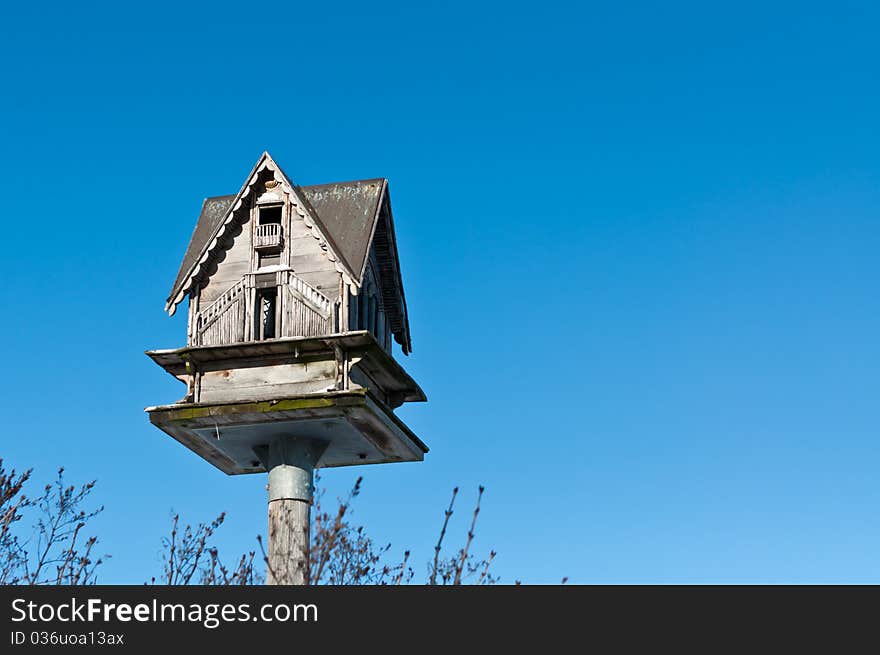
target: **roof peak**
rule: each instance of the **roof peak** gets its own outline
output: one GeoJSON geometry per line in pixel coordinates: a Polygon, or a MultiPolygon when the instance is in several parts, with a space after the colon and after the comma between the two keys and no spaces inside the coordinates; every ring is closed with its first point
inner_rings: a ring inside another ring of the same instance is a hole
{"type": "Polygon", "coordinates": [[[201,212],[165,308],[171,313],[187,292],[187,281],[198,273],[201,261],[225,230],[225,224],[240,206],[242,200],[256,182],[261,171],[270,169],[278,180],[287,184],[329,247],[340,271],[349,284],[353,279],[358,283],[363,272],[372,232],[387,185],[386,178],[372,178],[303,186],[297,185],[272,158],[268,151],[264,151],[253,167],[244,184],[237,194],[211,196],[203,200],[201,212]]]}

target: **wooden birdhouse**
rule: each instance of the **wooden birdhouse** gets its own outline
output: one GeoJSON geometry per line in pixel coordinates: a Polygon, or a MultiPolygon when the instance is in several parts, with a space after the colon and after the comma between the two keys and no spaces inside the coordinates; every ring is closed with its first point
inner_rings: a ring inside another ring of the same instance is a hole
{"type": "Polygon", "coordinates": [[[186,347],[146,352],[157,363],[186,385],[186,393],[178,402],[146,408],[152,423],[229,475],[271,470],[273,443],[310,444],[306,458],[315,468],[422,460],[428,448],[392,411],[405,402],[426,400],[421,389],[391,355],[394,341],[406,355],[412,347],[387,180],[376,179],[298,187],[265,152],[237,194],[206,198],[165,307],[170,315],[188,300],[186,347]]]}

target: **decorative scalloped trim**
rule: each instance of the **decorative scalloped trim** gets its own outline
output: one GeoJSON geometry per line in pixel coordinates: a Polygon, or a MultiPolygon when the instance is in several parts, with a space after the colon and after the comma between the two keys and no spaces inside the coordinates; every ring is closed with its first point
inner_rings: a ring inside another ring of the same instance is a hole
{"type": "Polygon", "coordinates": [[[326,239],[315,224],[310,215],[302,206],[292,184],[280,170],[267,152],[236,200],[203,254],[186,278],[186,282],[171,303],[166,304],[166,310],[170,317],[174,315],[178,306],[184,299],[198,280],[200,275],[208,266],[212,260],[212,256],[220,241],[237,219],[238,212],[244,208],[244,201],[253,191],[253,187],[259,180],[260,173],[266,170],[271,170],[274,179],[283,185],[285,193],[290,196],[292,206],[303,220],[312,235],[318,242],[328,259],[340,274],[353,295],[357,295],[358,286],[347,270],[328,246],[326,239]]]}

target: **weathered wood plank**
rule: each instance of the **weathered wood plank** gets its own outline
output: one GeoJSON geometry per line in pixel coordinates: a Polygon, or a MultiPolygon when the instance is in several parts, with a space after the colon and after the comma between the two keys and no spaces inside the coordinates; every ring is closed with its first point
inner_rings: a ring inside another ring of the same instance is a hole
{"type": "Polygon", "coordinates": [[[291,383],[330,379],[335,379],[335,360],[329,359],[304,363],[296,363],[205,371],[205,380],[216,380],[230,386],[247,386],[291,383]]]}
{"type": "Polygon", "coordinates": [[[300,245],[305,245],[302,240],[297,240],[297,242],[291,245],[291,267],[299,273],[306,272],[327,271],[331,271],[335,272],[335,266],[320,250],[309,252],[308,249],[302,249],[300,245]]]}
{"type": "Polygon", "coordinates": [[[197,402],[205,403],[268,400],[285,397],[326,392],[334,386],[332,381],[313,381],[297,383],[270,385],[248,386],[204,386],[204,377],[197,402]]]}
{"type": "Polygon", "coordinates": [[[327,359],[305,363],[282,364],[206,371],[202,374],[198,402],[220,402],[263,399],[302,394],[317,393],[326,391],[334,386],[337,369],[335,360],[327,359]]]}
{"type": "Polygon", "coordinates": [[[208,283],[201,291],[201,303],[203,307],[212,302],[234,283],[241,279],[244,275],[248,273],[250,268],[250,261],[234,261],[228,262],[224,261],[218,267],[217,271],[210,279],[208,283]]]}
{"type": "Polygon", "coordinates": [[[268,543],[266,584],[271,585],[305,585],[309,583],[309,558],[308,553],[310,513],[310,503],[302,500],[281,499],[270,501],[268,507],[268,543]]]}

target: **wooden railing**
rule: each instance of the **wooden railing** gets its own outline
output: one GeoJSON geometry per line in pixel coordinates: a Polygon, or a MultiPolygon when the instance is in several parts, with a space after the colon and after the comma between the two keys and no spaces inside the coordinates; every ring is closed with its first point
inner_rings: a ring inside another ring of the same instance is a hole
{"type": "Polygon", "coordinates": [[[332,334],[334,330],[333,322],[335,307],[334,303],[320,292],[297,277],[292,272],[287,275],[287,283],[284,287],[286,291],[284,301],[284,324],[283,328],[284,336],[320,336],[332,334]]]}
{"type": "Polygon", "coordinates": [[[276,223],[257,225],[254,235],[254,249],[265,249],[279,247],[281,246],[282,226],[276,223]]]}
{"type": "Polygon", "coordinates": [[[195,318],[194,341],[193,345],[214,345],[235,343],[245,341],[246,289],[245,278],[242,278],[203,310],[197,312],[195,318]]]}
{"type": "MultiPolygon", "coordinates": [[[[290,272],[286,272],[282,280],[282,307],[281,326],[276,326],[275,335],[281,337],[308,336],[323,336],[331,334],[336,330],[337,305],[325,295],[290,272]]],[[[195,314],[192,335],[192,346],[221,345],[244,342],[247,334],[246,327],[248,319],[247,304],[249,297],[253,302],[253,294],[249,293],[248,281],[254,276],[244,276],[204,309],[195,314]]]]}

